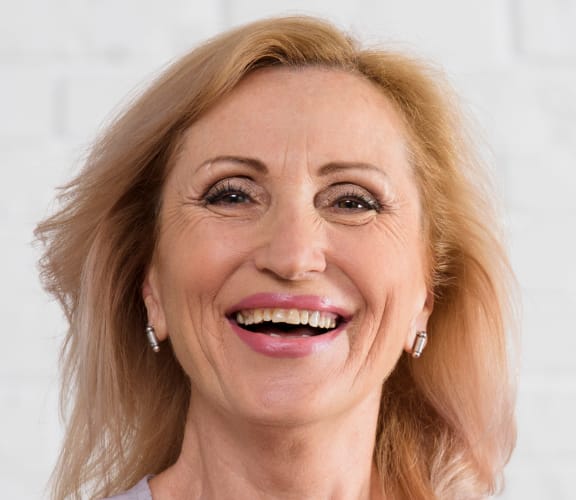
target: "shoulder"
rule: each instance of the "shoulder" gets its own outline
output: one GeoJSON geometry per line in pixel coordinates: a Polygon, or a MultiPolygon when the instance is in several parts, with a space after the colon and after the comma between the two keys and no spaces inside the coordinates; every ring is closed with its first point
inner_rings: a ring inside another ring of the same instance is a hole
{"type": "Polygon", "coordinates": [[[152,476],[146,476],[131,489],[119,494],[112,497],[109,497],[102,500],[152,500],[151,490],[149,486],[148,481],[152,476]]]}

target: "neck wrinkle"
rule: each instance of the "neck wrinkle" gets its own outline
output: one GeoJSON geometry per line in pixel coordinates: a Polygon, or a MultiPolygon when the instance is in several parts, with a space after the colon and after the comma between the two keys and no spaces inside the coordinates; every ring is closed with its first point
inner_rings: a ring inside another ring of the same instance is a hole
{"type": "Polygon", "coordinates": [[[215,500],[223,497],[248,500],[281,498],[287,500],[327,499],[334,500],[381,500],[380,481],[373,460],[377,419],[381,394],[373,394],[346,412],[328,420],[302,425],[266,425],[259,422],[247,422],[215,410],[196,397],[189,409],[181,455],[175,464],[152,480],[151,484],[157,486],[156,491],[170,492],[170,496],[158,493],[158,498],[215,500]]]}

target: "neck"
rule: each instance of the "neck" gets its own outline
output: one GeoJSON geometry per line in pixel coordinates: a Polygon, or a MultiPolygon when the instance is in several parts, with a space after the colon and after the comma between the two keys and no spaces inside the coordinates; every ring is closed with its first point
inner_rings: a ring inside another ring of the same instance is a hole
{"type": "Polygon", "coordinates": [[[243,421],[217,411],[197,398],[190,406],[181,453],[177,463],[150,481],[155,499],[214,499],[225,498],[248,499],[328,499],[339,500],[380,499],[380,483],[373,464],[373,455],[380,396],[377,392],[346,412],[321,421],[297,425],[280,425],[243,421]]]}

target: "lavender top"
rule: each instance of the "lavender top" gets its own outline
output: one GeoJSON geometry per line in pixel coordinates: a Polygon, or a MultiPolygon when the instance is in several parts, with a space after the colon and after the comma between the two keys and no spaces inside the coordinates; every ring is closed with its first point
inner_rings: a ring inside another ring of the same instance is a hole
{"type": "Polygon", "coordinates": [[[149,489],[148,480],[152,477],[151,475],[145,477],[132,488],[131,489],[120,494],[102,500],[153,500],[150,488],[149,489]]]}

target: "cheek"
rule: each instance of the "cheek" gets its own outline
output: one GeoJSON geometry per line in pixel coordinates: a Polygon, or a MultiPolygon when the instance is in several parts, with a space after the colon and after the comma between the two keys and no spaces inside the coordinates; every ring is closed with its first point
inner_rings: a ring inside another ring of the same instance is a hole
{"type": "Polygon", "coordinates": [[[246,239],[239,228],[225,227],[225,224],[215,222],[209,216],[187,217],[180,215],[173,217],[168,216],[161,236],[160,253],[163,275],[167,277],[165,291],[169,293],[182,294],[201,296],[215,294],[245,255],[246,251],[243,247],[246,239]]]}
{"type": "Polygon", "coordinates": [[[158,249],[159,273],[162,301],[168,332],[177,358],[185,371],[192,380],[200,380],[202,374],[212,373],[215,362],[215,356],[223,354],[222,341],[218,333],[223,329],[224,317],[216,299],[220,290],[230,278],[242,258],[238,239],[233,233],[225,232],[207,218],[199,218],[183,222],[174,217],[164,225],[158,249]]]}
{"type": "Polygon", "coordinates": [[[417,312],[419,302],[426,294],[422,245],[415,225],[389,224],[381,223],[365,229],[360,227],[351,238],[342,234],[334,248],[339,248],[340,266],[359,295],[364,306],[359,321],[356,340],[353,344],[354,357],[365,359],[367,368],[374,367],[381,375],[388,373],[401,353],[417,312]]]}
{"type": "Polygon", "coordinates": [[[223,287],[229,287],[238,281],[237,270],[249,259],[251,238],[246,236],[246,230],[240,225],[224,220],[215,220],[213,217],[191,213],[187,216],[177,213],[173,216],[168,212],[165,218],[158,251],[162,302],[169,334],[178,351],[203,351],[202,356],[208,356],[209,352],[219,352],[219,349],[210,349],[210,344],[222,342],[220,333],[225,327],[224,307],[221,302],[223,287]]]}
{"type": "Polygon", "coordinates": [[[367,226],[334,234],[334,242],[332,246],[338,253],[337,261],[364,296],[372,302],[383,302],[387,295],[402,296],[413,295],[423,282],[424,266],[422,244],[416,224],[408,224],[398,220],[384,220],[367,226]]]}

